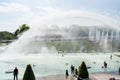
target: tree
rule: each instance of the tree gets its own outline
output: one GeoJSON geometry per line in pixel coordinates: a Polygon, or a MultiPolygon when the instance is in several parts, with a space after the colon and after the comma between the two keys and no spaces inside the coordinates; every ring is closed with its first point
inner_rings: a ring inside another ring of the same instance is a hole
{"type": "Polygon", "coordinates": [[[19,29],[17,29],[14,34],[16,37],[19,33],[19,29]]]}
{"type": "Polygon", "coordinates": [[[29,29],[29,28],[26,24],[22,24],[24,25],[20,26],[19,33],[21,33],[29,29]]]}
{"type": "Polygon", "coordinates": [[[27,30],[29,30],[29,26],[25,25],[27,24],[23,24],[19,27],[20,28],[16,30],[14,34],[16,36],[26,31],[27,30]]]}
{"type": "Polygon", "coordinates": [[[35,76],[33,72],[32,68],[30,64],[28,64],[25,71],[23,78],[23,80],[35,80],[35,76]]]}
{"type": "Polygon", "coordinates": [[[84,60],[81,65],[80,67],[79,65],[78,73],[78,77],[85,78],[89,78],[89,74],[85,63],[84,60]]]}
{"type": "Polygon", "coordinates": [[[15,39],[14,33],[13,35],[12,33],[5,31],[1,31],[0,34],[0,40],[11,40],[15,39]]]}

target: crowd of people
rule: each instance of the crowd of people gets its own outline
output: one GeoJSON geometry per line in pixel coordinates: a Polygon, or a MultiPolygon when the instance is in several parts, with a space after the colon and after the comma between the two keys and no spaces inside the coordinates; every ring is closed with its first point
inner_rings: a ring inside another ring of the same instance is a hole
{"type": "MultiPolygon", "coordinates": [[[[77,78],[78,76],[78,71],[72,64],[70,68],[71,70],[71,74],[72,76],[77,78]]],[[[66,76],[66,80],[69,76],[69,73],[67,69],[65,74],[66,76]]]]}
{"type": "MultiPolygon", "coordinates": [[[[72,64],[70,68],[71,70],[71,75],[74,77],[78,78],[78,72],[77,68],[75,68],[72,64]]],[[[102,68],[105,68],[105,70],[108,66],[107,62],[105,61],[104,60],[102,68]]],[[[69,73],[67,69],[65,74],[66,76],[66,80],[69,76],[69,73]]],[[[108,80],[116,80],[114,79],[116,78],[112,77],[108,80]]],[[[112,59],[112,56],[110,56],[110,59],[112,59]]],[[[95,61],[94,64],[96,63],[95,61]]],[[[83,79],[78,79],[81,80],[83,79]]]]}

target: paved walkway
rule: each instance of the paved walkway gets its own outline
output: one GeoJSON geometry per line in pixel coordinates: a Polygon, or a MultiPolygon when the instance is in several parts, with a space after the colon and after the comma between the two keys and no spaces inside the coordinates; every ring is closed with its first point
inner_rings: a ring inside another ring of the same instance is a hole
{"type": "MultiPolygon", "coordinates": [[[[102,73],[94,73],[90,74],[89,79],[83,79],[86,80],[108,80],[112,77],[115,77],[116,80],[120,80],[120,74],[119,76],[117,72],[105,72],[107,73],[104,72],[102,73]]],[[[70,76],[66,79],[65,76],[66,75],[60,74],[62,75],[53,75],[49,76],[41,77],[36,78],[36,80],[78,80],[74,77],[72,76],[70,76]]],[[[13,80],[11,79],[6,79],[9,80],[13,80]]]]}
{"type": "MultiPolygon", "coordinates": [[[[108,80],[112,77],[115,77],[116,80],[120,80],[120,74],[119,76],[117,72],[105,72],[107,73],[104,72],[102,73],[94,73],[90,74],[89,78],[91,79],[83,79],[86,80],[108,80]]],[[[63,75],[58,75],[54,76],[50,76],[39,78],[37,80],[77,80],[75,77],[71,76],[70,76],[66,79],[65,78],[65,76],[63,75]]]]}
{"type": "Polygon", "coordinates": [[[107,73],[103,72],[105,73],[94,73],[90,75],[92,79],[93,78],[95,78],[91,80],[108,80],[112,77],[115,77],[116,80],[120,80],[120,74],[119,76],[117,72],[105,72],[107,73]]]}

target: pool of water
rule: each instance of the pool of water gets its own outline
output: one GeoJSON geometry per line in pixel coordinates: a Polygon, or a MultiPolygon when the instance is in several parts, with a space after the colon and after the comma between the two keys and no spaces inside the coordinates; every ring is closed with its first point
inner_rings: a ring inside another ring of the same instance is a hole
{"type": "Polygon", "coordinates": [[[19,78],[22,78],[27,64],[31,64],[35,75],[36,77],[41,76],[54,75],[61,74],[65,74],[65,70],[68,69],[70,74],[70,66],[73,65],[74,65],[76,69],[77,68],[80,66],[82,61],[85,61],[86,65],[91,67],[92,68],[88,69],[89,73],[99,72],[103,72],[108,71],[106,72],[113,71],[118,71],[118,69],[120,66],[120,58],[113,55],[112,59],[110,59],[110,57],[111,53],[104,54],[102,53],[97,54],[93,53],[89,54],[81,53],[71,54],[72,53],[67,54],[63,54],[65,55],[59,54],[33,54],[23,55],[25,54],[17,55],[19,54],[12,56],[14,55],[0,55],[1,59],[0,60],[0,80],[5,79],[13,79],[13,74],[11,73],[5,73],[5,71],[11,71],[16,67],[18,67],[19,71],[19,78]],[[108,65],[108,67],[107,69],[101,68],[103,66],[103,62],[106,61],[108,65]],[[36,66],[33,66],[34,65],[36,66]]]}

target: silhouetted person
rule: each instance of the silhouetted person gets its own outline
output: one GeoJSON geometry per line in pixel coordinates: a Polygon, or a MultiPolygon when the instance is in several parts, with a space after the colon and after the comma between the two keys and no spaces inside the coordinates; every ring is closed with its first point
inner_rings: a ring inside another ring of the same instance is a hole
{"type": "Polygon", "coordinates": [[[63,53],[62,56],[63,57],[64,57],[63,53]]]}
{"type": "Polygon", "coordinates": [[[78,77],[77,80],[82,80],[82,78],[80,77],[78,77]]]}
{"type": "Polygon", "coordinates": [[[75,70],[75,77],[79,76],[78,75],[78,72],[76,68],[75,70]]]}
{"type": "Polygon", "coordinates": [[[105,68],[103,66],[100,68],[105,68]]]}
{"type": "Polygon", "coordinates": [[[104,60],[104,67],[107,68],[107,64],[104,60]]]}
{"type": "Polygon", "coordinates": [[[66,79],[67,79],[69,75],[68,70],[66,70],[65,76],[66,74],[66,79]]]}
{"type": "Polygon", "coordinates": [[[33,68],[34,67],[37,65],[33,64],[33,68]]]}
{"type": "Polygon", "coordinates": [[[93,63],[96,64],[95,60],[93,63]]]}
{"type": "Polygon", "coordinates": [[[113,80],[115,80],[115,77],[113,77],[113,80]]]}
{"type": "Polygon", "coordinates": [[[71,74],[74,74],[74,67],[75,66],[71,65],[71,74]]]}
{"type": "Polygon", "coordinates": [[[110,55],[110,59],[112,59],[112,55],[110,55]]]}
{"type": "Polygon", "coordinates": [[[19,80],[18,79],[18,70],[16,66],[13,72],[14,78],[14,80],[19,80]],[[16,78],[17,79],[15,79],[15,78],[16,78]]]}
{"type": "Polygon", "coordinates": [[[116,80],[114,79],[116,78],[112,77],[108,80],[116,80]]]}
{"type": "Polygon", "coordinates": [[[109,80],[113,80],[111,77],[109,80]]]}

